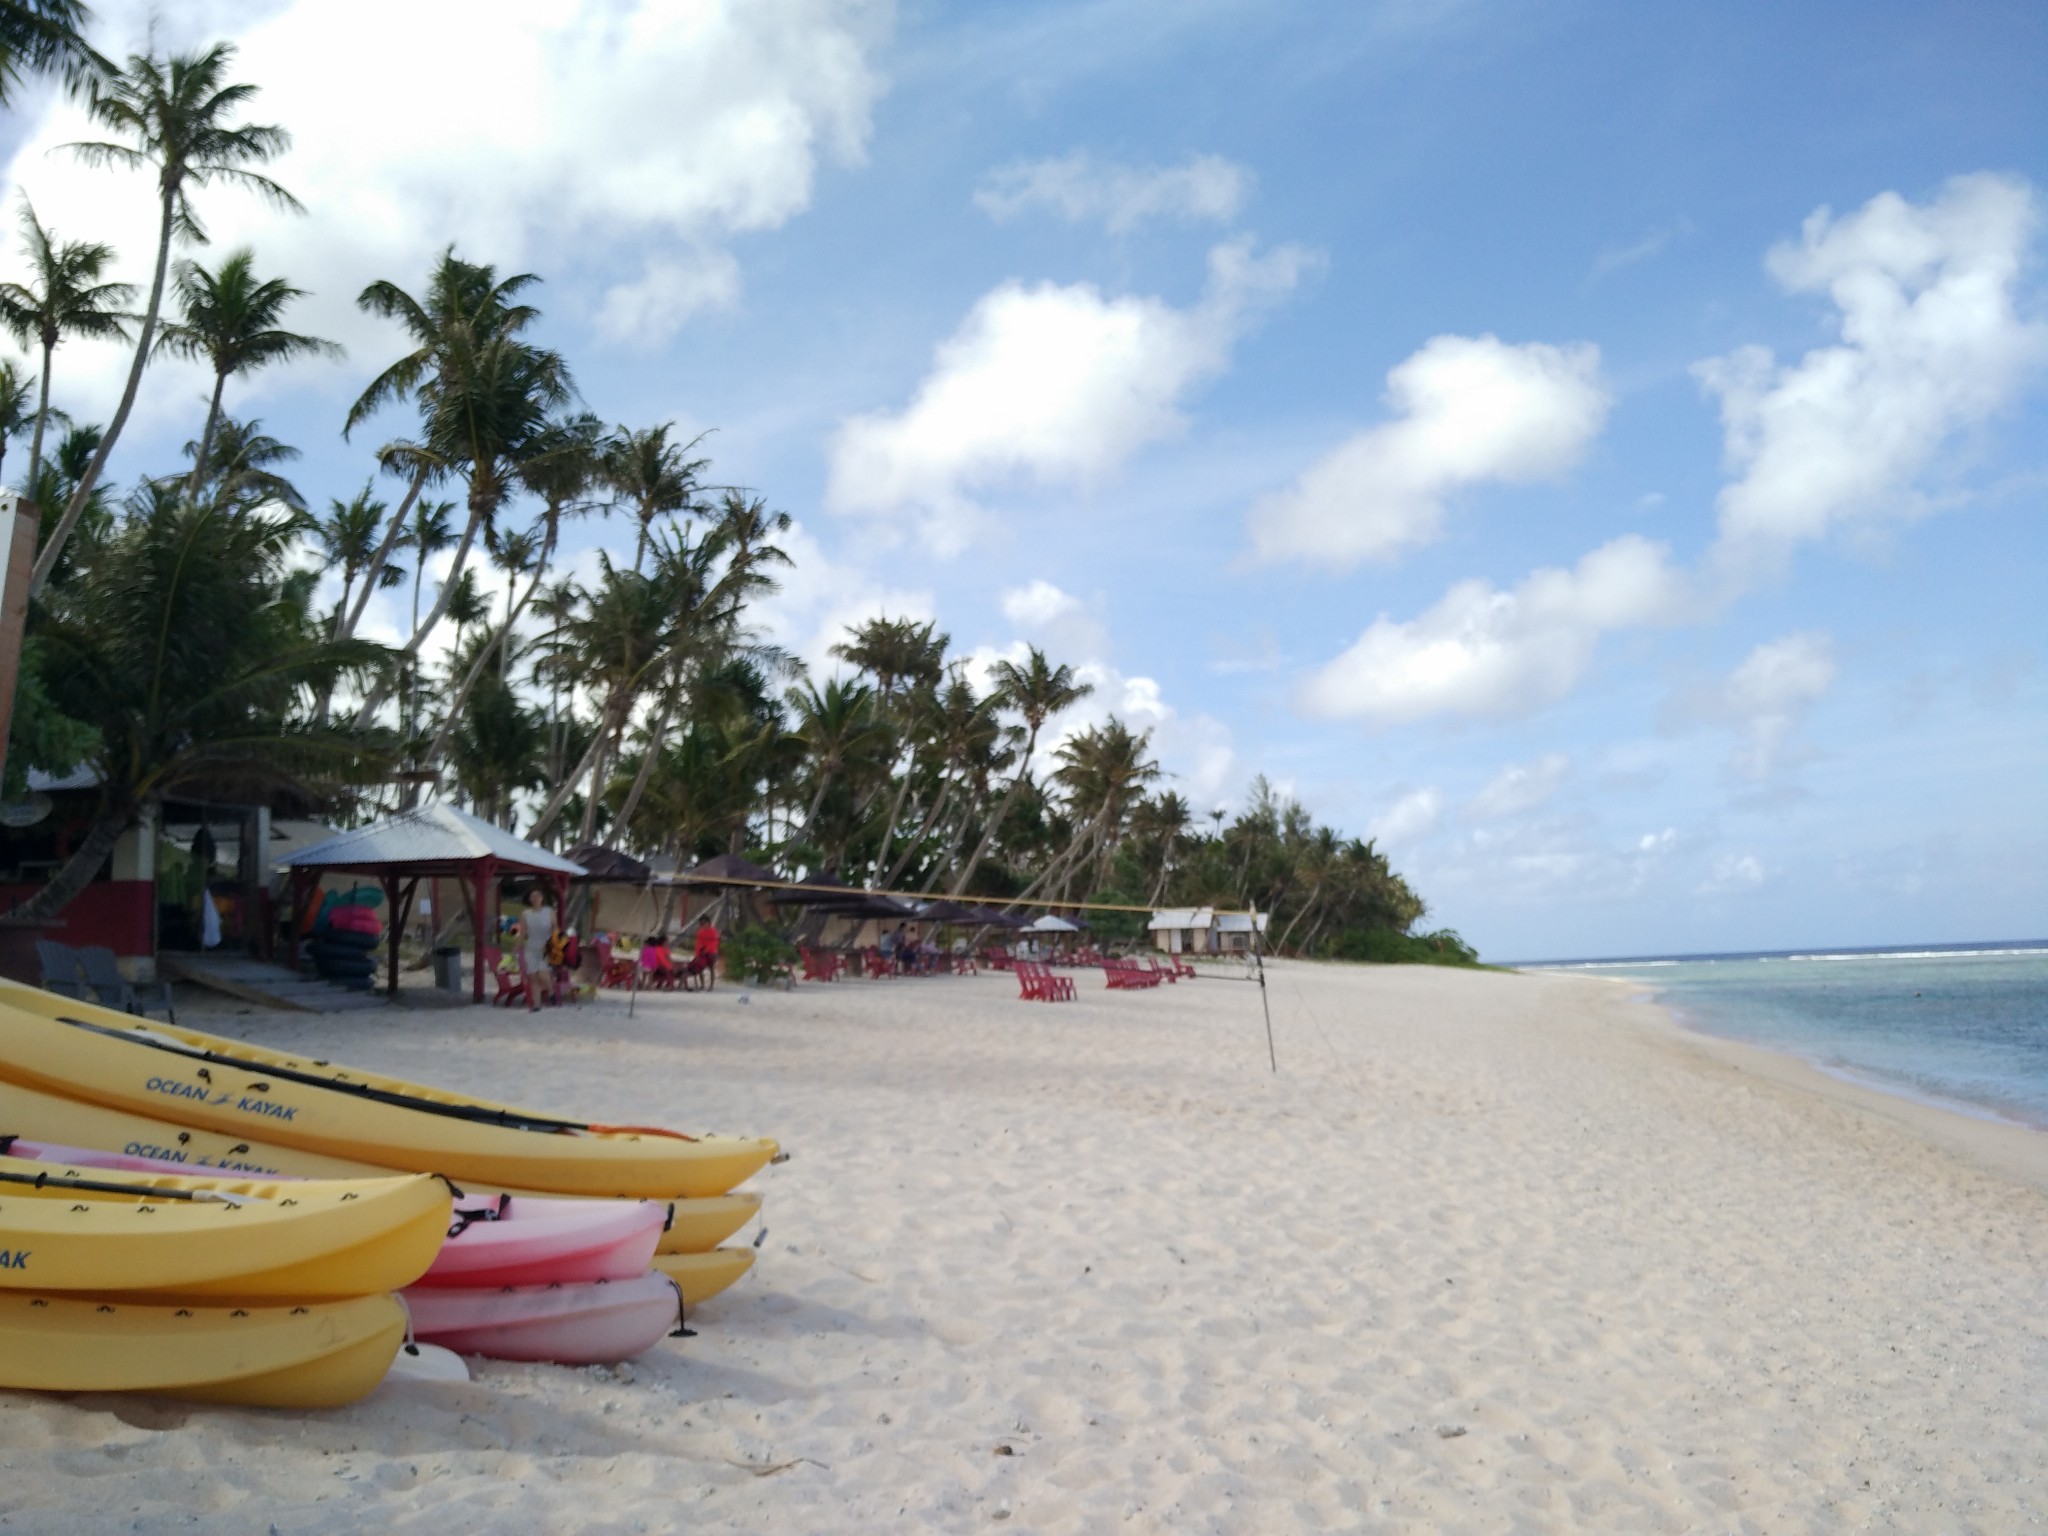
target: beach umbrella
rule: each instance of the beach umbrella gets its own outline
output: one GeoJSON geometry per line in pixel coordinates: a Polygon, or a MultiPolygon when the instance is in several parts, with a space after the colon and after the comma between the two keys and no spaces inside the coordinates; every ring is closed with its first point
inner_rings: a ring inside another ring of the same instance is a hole
{"type": "Polygon", "coordinates": [[[1054,914],[1046,914],[1027,925],[1030,931],[1045,933],[1073,933],[1079,931],[1079,926],[1075,923],[1054,914]]]}

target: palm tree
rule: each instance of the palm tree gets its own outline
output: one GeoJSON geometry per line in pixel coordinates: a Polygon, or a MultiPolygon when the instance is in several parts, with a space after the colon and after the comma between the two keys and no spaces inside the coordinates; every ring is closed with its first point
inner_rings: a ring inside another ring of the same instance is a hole
{"type": "Polygon", "coordinates": [[[32,427],[38,418],[37,413],[29,407],[29,398],[37,383],[33,377],[24,377],[12,359],[0,360],[0,463],[4,463],[7,444],[32,427]]]}
{"type": "Polygon", "coordinates": [[[345,354],[336,343],[283,330],[277,323],[285,307],[306,293],[277,278],[258,280],[253,271],[254,252],[244,247],[230,253],[211,271],[188,259],[177,264],[174,282],[182,319],[164,326],[158,342],[159,350],[212,366],[214,382],[207,416],[195,455],[186,494],[196,496],[205,474],[227,379],[234,374],[248,374],[271,364],[315,356],[338,358],[345,354]]]}
{"type": "Polygon", "coordinates": [[[686,445],[669,442],[674,422],[637,432],[623,428],[606,446],[603,461],[604,478],[632,510],[639,524],[634,570],[639,570],[646,554],[655,519],[692,510],[699,487],[698,476],[711,461],[686,457],[707,434],[701,433],[686,445]]]}
{"type": "Polygon", "coordinates": [[[303,713],[312,693],[334,672],[374,664],[381,648],[355,642],[337,645],[320,638],[291,596],[290,557],[300,522],[295,516],[233,515],[171,495],[146,495],[75,577],[57,588],[37,637],[45,680],[70,713],[98,734],[87,761],[96,772],[101,796],[97,818],[46,887],[19,910],[32,919],[53,917],[91,880],[124,830],[170,795],[198,790],[253,795],[361,781],[384,760],[377,744],[355,733],[313,728],[303,713]]]}
{"type": "Polygon", "coordinates": [[[993,844],[1016,796],[1028,775],[1039,734],[1047,720],[1093,693],[1093,684],[1079,680],[1068,665],[1052,666],[1043,652],[1031,646],[1022,665],[1003,660],[990,671],[997,692],[1025,721],[1028,736],[1018,758],[1018,768],[959,878],[954,882],[951,893],[955,897],[966,891],[978,867],[993,844]]]}
{"type": "Polygon", "coordinates": [[[31,74],[56,74],[71,91],[83,88],[94,75],[111,71],[112,66],[85,42],[81,32],[93,14],[83,0],[0,0],[0,106],[9,105],[18,86],[31,74]]]}
{"type": "Polygon", "coordinates": [[[886,728],[876,719],[874,693],[864,685],[830,679],[822,691],[808,684],[791,692],[788,699],[798,722],[792,734],[804,745],[814,778],[813,792],[799,836],[815,845],[818,820],[827,792],[835,780],[850,767],[866,764],[879,755],[886,738],[886,728]]]}
{"type": "Polygon", "coordinates": [[[69,146],[88,164],[155,171],[160,208],[159,237],[151,287],[124,391],[95,459],[43,551],[31,578],[32,596],[46,584],[79,513],[125,425],[154,342],[174,236],[201,244],[207,239],[190,201],[190,192],[218,180],[252,189],[284,210],[303,211],[296,199],[280,185],[248,167],[271,160],[290,146],[290,134],[275,125],[233,124],[227,120],[258,93],[253,85],[223,83],[235,49],[219,43],[202,55],[132,56],[122,71],[92,80],[87,110],[100,125],[132,142],[90,141],[69,146]]]}
{"type": "MultiPolygon", "coordinates": [[[[271,502],[302,513],[306,502],[296,486],[276,468],[299,458],[301,451],[263,432],[261,419],[252,418],[245,422],[223,415],[216,424],[207,478],[212,488],[210,499],[219,506],[245,511],[271,502]]],[[[184,451],[196,461],[202,444],[196,440],[186,442],[184,451]]]]}
{"type": "MultiPolygon", "coordinates": [[[[471,661],[446,710],[443,727],[427,751],[427,761],[435,760],[446,743],[448,730],[495,654],[499,659],[499,676],[504,677],[517,623],[539,592],[559,541],[563,520],[593,508],[583,495],[598,478],[602,426],[595,416],[583,414],[552,425],[539,449],[520,465],[520,486],[543,499],[543,513],[533,529],[510,537],[517,567],[507,589],[508,610],[505,624],[471,661]],[[513,601],[517,574],[530,570],[532,574],[523,594],[513,601]]],[[[486,527],[486,540],[495,555],[504,547],[492,528],[486,527]]]]}
{"type": "MultiPolygon", "coordinates": [[[[51,453],[43,459],[35,478],[24,487],[30,500],[40,507],[65,505],[97,448],[100,434],[97,426],[70,426],[51,453]]],[[[102,544],[112,524],[111,498],[104,484],[94,489],[78,522],[72,548],[58,565],[57,578],[64,579],[81,563],[79,557],[102,544]]]]}
{"type": "Polygon", "coordinates": [[[54,349],[65,337],[114,338],[127,336],[124,308],[133,301],[134,290],[130,284],[104,281],[103,276],[115,253],[110,245],[91,242],[56,243],[24,197],[20,217],[32,272],[30,284],[0,283],[0,322],[24,348],[40,346],[42,354],[39,396],[28,483],[35,484],[41,464],[45,426],[51,414],[48,399],[54,349]]]}
{"type": "MultiPolygon", "coordinates": [[[[916,855],[944,820],[958,792],[973,779],[976,767],[995,746],[1003,733],[998,717],[1002,700],[996,692],[979,697],[956,669],[934,701],[932,735],[939,752],[939,783],[917,828],[911,833],[897,859],[882,879],[883,887],[892,889],[910,866],[916,855]]],[[[931,871],[934,882],[940,870],[931,871]]]]}
{"type": "Polygon", "coordinates": [[[877,616],[847,629],[847,639],[832,646],[831,653],[876,677],[879,709],[896,731],[899,757],[907,750],[909,758],[897,783],[876,858],[877,868],[886,862],[905,798],[917,766],[918,739],[913,729],[917,716],[944,673],[950,636],[936,632],[934,620],[921,625],[911,620],[877,616]]]}
{"type": "Polygon", "coordinates": [[[1129,812],[1147,785],[1159,776],[1159,765],[1145,755],[1149,749],[1149,732],[1134,733],[1114,716],[1099,726],[1074,734],[1059,746],[1054,777],[1065,792],[1070,813],[1078,827],[1064,851],[1054,857],[1022,893],[1022,900],[1050,886],[1063,892],[1093,861],[1105,871],[1129,812]]]}
{"type": "Polygon", "coordinates": [[[600,700],[597,728],[581,762],[554,788],[526,835],[537,838],[548,829],[578,785],[588,782],[578,840],[587,842],[594,829],[599,792],[606,779],[605,754],[613,748],[636,700],[652,672],[665,661],[675,631],[677,606],[673,567],[661,560],[652,574],[615,568],[603,551],[599,555],[601,579],[581,611],[568,625],[570,639],[582,656],[586,681],[593,685],[600,700]]]}
{"type": "MultiPolygon", "coordinates": [[[[382,280],[359,295],[359,308],[401,323],[416,346],[372,381],[348,413],[345,435],[387,403],[412,399],[421,411],[421,435],[415,444],[394,445],[424,468],[466,479],[469,519],[458,540],[444,598],[458,578],[480,531],[515,488],[520,474],[552,455],[574,452],[550,416],[573,398],[574,386],[567,365],[558,353],[535,346],[523,338],[539,311],[515,299],[538,279],[526,273],[500,279],[493,267],[461,261],[450,247],[436,266],[423,301],[382,280]]],[[[446,609],[438,602],[400,653],[409,662],[446,609]]],[[[372,689],[358,713],[358,725],[367,725],[396,682],[388,678],[372,689]]]]}
{"type": "Polygon", "coordinates": [[[331,565],[339,569],[344,579],[338,607],[345,610],[356,579],[366,571],[378,530],[382,525],[386,506],[372,498],[370,484],[349,501],[331,500],[329,515],[315,524],[314,533],[331,565]]]}

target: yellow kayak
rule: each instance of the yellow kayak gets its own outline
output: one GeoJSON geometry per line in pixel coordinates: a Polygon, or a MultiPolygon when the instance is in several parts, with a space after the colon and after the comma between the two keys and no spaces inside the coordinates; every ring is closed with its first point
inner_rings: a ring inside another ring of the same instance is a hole
{"type": "Polygon", "coordinates": [[[719,1294],[731,1286],[751,1268],[756,1257],[752,1248],[719,1248],[710,1252],[672,1255],[657,1254],[653,1261],[653,1268],[676,1282],[686,1304],[694,1306],[719,1294]]]}
{"type": "Polygon", "coordinates": [[[695,1137],[653,1128],[600,1126],[529,1111],[136,1018],[10,982],[0,981],[0,1078],[104,1107],[140,1113],[168,1110],[182,1123],[320,1154],[545,1193],[642,1198],[721,1195],[766,1164],[778,1149],[771,1139],[695,1137]]]}
{"type": "Polygon", "coordinates": [[[81,1292],[159,1300],[212,1298],[256,1302],[335,1300],[397,1290],[417,1280],[435,1260],[450,1228],[451,1198],[446,1181],[427,1175],[398,1175],[374,1180],[277,1182],[127,1173],[0,1158],[0,1290],[81,1292]]]}
{"type": "MultiPolygon", "coordinates": [[[[0,1080],[0,1152],[10,1137],[172,1162],[190,1174],[340,1179],[377,1178],[399,1171],[391,1167],[182,1126],[167,1120],[89,1104],[0,1080]]],[[[719,1195],[670,1199],[671,1215],[657,1247],[661,1253],[707,1253],[759,1214],[762,1197],[751,1192],[737,1191],[719,1195]]],[[[461,1187],[469,1194],[541,1195],[549,1192],[525,1188],[506,1190],[465,1181],[461,1187]]]]}
{"type": "Polygon", "coordinates": [[[158,1394],[219,1403],[302,1409],[334,1408],[356,1401],[380,1383],[405,1337],[406,1317],[401,1305],[388,1294],[290,1307],[177,1306],[103,1302],[0,1292],[0,1387],[60,1392],[115,1391],[158,1394]]]}

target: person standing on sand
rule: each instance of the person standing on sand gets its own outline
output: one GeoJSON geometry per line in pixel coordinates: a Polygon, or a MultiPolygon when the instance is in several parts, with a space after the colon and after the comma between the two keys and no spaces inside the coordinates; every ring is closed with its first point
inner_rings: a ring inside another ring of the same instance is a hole
{"type": "Polygon", "coordinates": [[[697,978],[697,985],[700,990],[711,990],[714,985],[720,942],[720,933],[708,914],[701,919],[694,936],[694,952],[686,974],[697,978]]]}
{"type": "Polygon", "coordinates": [[[546,903],[545,891],[536,885],[527,895],[527,907],[520,924],[520,970],[526,993],[528,1012],[538,1012],[538,994],[543,976],[552,981],[553,973],[548,954],[549,944],[556,930],[556,914],[546,903]]]}

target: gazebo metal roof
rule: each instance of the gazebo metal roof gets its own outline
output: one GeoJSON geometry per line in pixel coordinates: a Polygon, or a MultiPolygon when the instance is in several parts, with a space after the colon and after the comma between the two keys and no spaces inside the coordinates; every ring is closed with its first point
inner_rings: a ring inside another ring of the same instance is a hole
{"type": "Polygon", "coordinates": [[[403,875],[459,874],[488,858],[502,874],[532,873],[580,877],[586,873],[584,867],[453,806],[438,802],[344,833],[286,856],[281,863],[296,870],[385,871],[403,875]]]}

